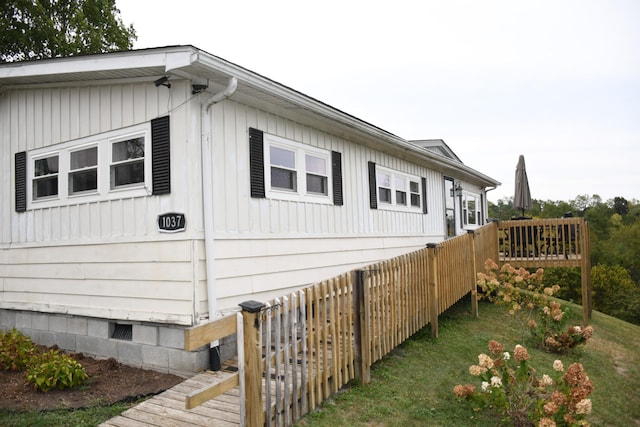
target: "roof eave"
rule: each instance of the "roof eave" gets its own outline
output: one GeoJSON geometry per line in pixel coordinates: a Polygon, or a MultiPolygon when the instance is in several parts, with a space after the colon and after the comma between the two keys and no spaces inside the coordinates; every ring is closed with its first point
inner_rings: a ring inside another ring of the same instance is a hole
{"type": "Polygon", "coordinates": [[[469,180],[483,186],[498,186],[499,182],[462,164],[422,149],[402,138],[295,90],[242,67],[189,45],[184,46],[173,46],[112,53],[49,59],[42,61],[32,61],[4,64],[0,65],[0,81],[19,78],[57,76],[68,74],[94,73],[112,70],[162,69],[164,73],[190,74],[195,76],[193,67],[202,67],[210,72],[236,78],[241,82],[265,93],[295,105],[299,108],[333,123],[337,123],[370,139],[384,143],[391,151],[403,153],[414,161],[419,161],[427,166],[436,167],[457,177],[469,180]]]}

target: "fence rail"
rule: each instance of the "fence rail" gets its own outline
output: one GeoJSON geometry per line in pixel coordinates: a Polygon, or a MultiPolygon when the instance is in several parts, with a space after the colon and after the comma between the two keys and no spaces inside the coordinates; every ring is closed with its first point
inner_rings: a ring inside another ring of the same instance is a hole
{"type": "MultiPolygon", "coordinates": [[[[476,276],[488,258],[527,267],[536,262],[547,261],[563,266],[572,266],[588,257],[588,228],[582,219],[564,219],[548,221],[507,221],[489,224],[470,233],[435,244],[429,244],[426,248],[341,275],[263,304],[252,301],[243,306],[243,322],[237,322],[239,328],[244,325],[243,343],[245,380],[239,384],[254,389],[243,391],[246,396],[246,425],[290,426],[353,379],[365,383],[369,381],[371,366],[422,328],[430,324],[432,335],[438,336],[438,316],[466,295],[471,293],[472,309],[477,316],[476,276]]],[[[190,333],[198,338],[191,346],[205,342],[219,330],[203,324],[190,333]]],[[[583,269],[583,301],[590,303],[588,287],[583,269]]]]}

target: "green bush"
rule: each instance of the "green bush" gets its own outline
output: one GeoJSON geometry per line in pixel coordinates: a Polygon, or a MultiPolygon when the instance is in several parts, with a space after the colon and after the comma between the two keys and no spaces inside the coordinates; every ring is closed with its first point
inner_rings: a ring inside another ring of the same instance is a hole
{"type": "Polygon", "coordinates": [[[33,385],[37,390],[46,392],[53,388],[61,389],[70,388],[81,385],[88,377],[84,369],[79,362],[67,355],[63,354],[56,350],[51,350],[33,357],[30,362],[25,375],[27,382],[33,385]]]}
{"type": "Polygon", "coordinates": [[[36,354],[37,348],[33,343],[29,337],[24,335],[19,331],[14,328],[6,332],[0,332],[0,370],[7,370],[20,371],[25,369],[28,365],[32,357],[36,354]]]}

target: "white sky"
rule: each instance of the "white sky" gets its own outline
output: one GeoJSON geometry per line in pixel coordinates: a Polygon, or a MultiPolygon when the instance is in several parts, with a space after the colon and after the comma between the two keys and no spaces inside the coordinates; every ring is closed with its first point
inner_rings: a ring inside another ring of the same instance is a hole
{"type": "Polygon", "coordinates": [[[605,201],[616,196],[640,200],[640,0],[423,0],[419,1],[325,0],[319,2],[270,0],[116,0],[124,24],[133,24],[138,36],[134,49],[175,45],[192,45],[306,94],[405,139],[443,139],[465,164],[503,183],[487,197],[493,202],[513,194],[515,168],[520,154],[524,155],[533,199],[568,201],[582,194],[599,194],[605,201]]]}

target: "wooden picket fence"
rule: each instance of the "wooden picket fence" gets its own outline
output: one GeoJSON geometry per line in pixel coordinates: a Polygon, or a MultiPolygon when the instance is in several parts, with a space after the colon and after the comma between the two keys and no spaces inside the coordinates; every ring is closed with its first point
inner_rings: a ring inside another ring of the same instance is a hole
{"type": "MultiPolygon", "coordinates": [[[[193,343],[191,347],[222,338],[221,333],[237,334],[241,356],[238,363],[241,388],[246,387],[242,394],[247,400],[241,425],[258,426],[290,426],[353,379],[366,384],[370,378],[370,369],[373,364],[425,326],[430,325],[432,336],[438,336],[438,316],[470,292],[472,309],[477,316],[476,273],[483,270],[486,259],[499,260],[500,254],[499,224],[491,223],[472,232],[435,244],[428,244],[425,248],[340,275],[263,304],[253,301],[241,304],[243,321],[226,321],[225,328],[211,327],[218,321],[189,329],[185,333],[185,342],[193,343]]],[[[188,401],[197,403],[216,394],[208,390],[199,390],[188,401]]]]}

